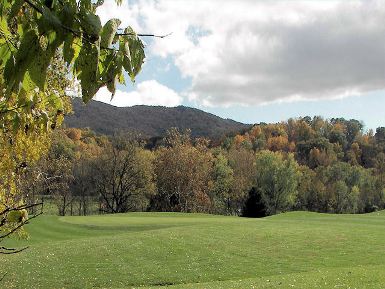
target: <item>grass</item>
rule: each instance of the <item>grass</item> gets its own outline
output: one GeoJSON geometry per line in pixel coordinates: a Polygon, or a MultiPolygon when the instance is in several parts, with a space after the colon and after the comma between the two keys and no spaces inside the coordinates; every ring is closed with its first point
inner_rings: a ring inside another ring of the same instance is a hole
{"type": "Polygon", "coordinates": [[[6,288],[199,288],[211,289],[228,288],[383,288],[385,283],[385,211],[364,215],[333,215],[302,212],[292,212],[262,219],[254,219],[196,214],[158,213],[137,213],[80,217],[41,216],[26,227],[32,237],[27,241],[7,240],[8,245],[17,246],[30,245],[29,249],[18,255],[1,256],[0,276],[8,273],[0,285],[6,288]]]}

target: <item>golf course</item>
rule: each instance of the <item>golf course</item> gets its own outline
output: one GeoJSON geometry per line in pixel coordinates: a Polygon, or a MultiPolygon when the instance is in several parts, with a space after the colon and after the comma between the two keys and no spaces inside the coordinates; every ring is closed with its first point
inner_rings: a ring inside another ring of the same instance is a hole
{"type": "Polygon", "coordinates": [[[135,213],[106,215],[63,217],[43,215],[33,220],[25,227],[30,236],[28,240],[7,239],[7,246],[30,246],[27,250],[15,255],[2,255],[5,266],[0,268],[1,276],[5,275],[0,288],[214,288],[382,288],[385,281],[385,211],[361,215],[338,215],[303,212],[293,212],[257,219],[199,214],[165,213],[135,213]]]}

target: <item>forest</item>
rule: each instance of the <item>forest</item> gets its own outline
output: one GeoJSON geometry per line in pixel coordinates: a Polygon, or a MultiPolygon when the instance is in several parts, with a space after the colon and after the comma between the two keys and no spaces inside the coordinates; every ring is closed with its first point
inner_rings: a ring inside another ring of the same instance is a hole
{"type": "Polygon", "coordinates": [[[385,167],[385,128],[364,131],[364,125],[356,120],[346,120],[342,118],[324,119],[320,117],[304,117],[273,124],[262,123],[253,125],[251,129],[215,142],[202,138],[192,138],[188,130],[170,129],[165,137],[154,146],[149,147],[145,140],[133,134],[117,134],[112,137],[98,134],[89,129],[63,128],[54,132],[48,155],[40,160],[34,167],[26,168],[23,186],[30,202],[35,203],[42,199],[54,204],[58,215],[80,215],[145,211],[201,212],[216,214],[261,217],[293,210],[304,210],[329,213],[367,213],[384,208],[385,167]]]}

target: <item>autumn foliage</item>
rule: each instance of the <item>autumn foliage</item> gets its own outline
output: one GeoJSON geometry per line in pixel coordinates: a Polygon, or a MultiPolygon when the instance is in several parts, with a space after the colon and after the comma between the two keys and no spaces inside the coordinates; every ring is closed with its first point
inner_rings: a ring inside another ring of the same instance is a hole
{"type": "Polygon", "coordinates": [[[91,206],[89,202],[98,203],[99,212],[115,212],[110,204],[120,204],[119,212],[145,210],[164,211],[199,212],[256,216],[268,215],[290,210],[308,210],[321,212],[352,213],[370,212],[384,207],[385,167],[385,138],[380,127],[376,132],[364,131],[361,123],[354,120],[337,119],[325,120],[319,117],[310,118],[306,117],[275,124],[257,124],[244,133],[223,139],[220,146],[212,146],[208,139],[193,139],[188,131],[182,132],[176,129],[170,130],[162,141],[150,150],[144,150],[145,140],[132,142],[133,136],[120,137],[122,143],[116,147],[116,137],[108,137],[95,134],[91,131],[70,128],[60,132],[61,137],[56,137],[50,153],[57,157],[64,156],[72,162],[73,184],[69,186],[71,200],[63,214],[88,214],[91,206]],[[109,187],[113,180],[128,180],[124,189],[109,187]],[[127,158],[131,160],[129,166],[114,165],[105,161],[115,159],[120,162],[127,158]],[[128,152],[123,149],[128,142],[132,148],[128,152]],[[114,192],[121,192],[121,197],[114,196],[114,192]],[[101,168],[110,168],[102,172],[101,168]],[[124,197],[125,203],[119,203],[124,197]]]}

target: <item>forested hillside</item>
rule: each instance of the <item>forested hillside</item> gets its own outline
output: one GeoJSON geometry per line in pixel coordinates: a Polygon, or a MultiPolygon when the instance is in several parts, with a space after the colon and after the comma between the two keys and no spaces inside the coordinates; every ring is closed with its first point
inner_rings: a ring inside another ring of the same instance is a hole
{"type": "Polygon", "coordinates": [[[228,119],[224,119],[197,109],[181,106],[171,108],[156,106],[137,106],[120,108],[97,101],[92,101],[85,106],[79,98],[73,98],[73,115],[68,115],[65,119],[66,127],[84,128],[88,127],[98,133],[112,135],[117,132],[125,132],[132,131],[140,133],[149,138],[156,137],[165,136],[166,131],[172,127],[176,127],[182,130],[190,129],[193,137],[200,137],[219,138],[231,133],[238,133],[242,130],[251,126],[228,119]]]}
{"type": "Polygon", "coordinates": [[[207,212],[211,213],[252,216],[265,216],[291,210],[304,210],[335,213],[364,213],[384,208],[385,168],[385,128],[378,128],[376,132],[363,130],[363,124],[355,120],[336,119],[326,120],[320,117],[305,117],[274,124],[257,124],[245,133],[223,139],[222,143],[215,145],[208,139],[191,137],[188,131],[184,132],[174,128],[170,129],[160,144],[150,150],[143,147],[143,141],[124,134],[112,136],[99,135],[88,129],[69,128],[56,132],[49,155],[34,172],[44,172],[50,184],[46,191],[46,183],[25,184],[29,191],[34,188],[36,199],[44,194],[56,202],[59,214],[86,214],[102,212],[155,211],[207,212]]]}

